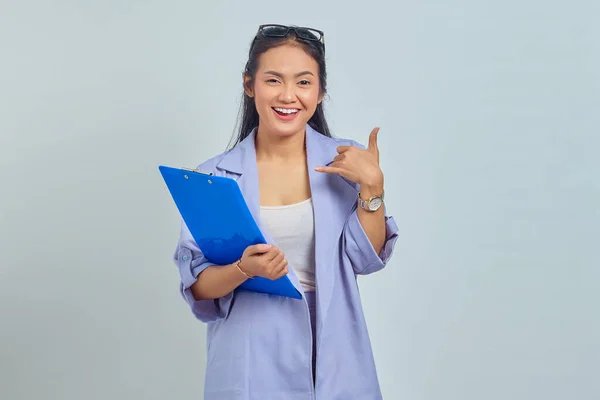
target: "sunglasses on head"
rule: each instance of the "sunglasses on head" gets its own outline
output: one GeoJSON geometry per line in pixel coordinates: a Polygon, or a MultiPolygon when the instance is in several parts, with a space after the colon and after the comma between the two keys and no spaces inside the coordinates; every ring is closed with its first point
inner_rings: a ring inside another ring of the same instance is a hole
{"type": "Polygon", "coordinates": [[[254,43],[259,36],[272,37],[277,37],[281,38],[289,36],[292,31],[298,39],[317,42],[323,47],[323,51],[325,50],[324,37],[324,33],[319,30],[305,27],[289,26],[274,24],[268,24],[264,25],[260,25],[257,33],[251,47],[250,51],[251,53],[254,43]]]}

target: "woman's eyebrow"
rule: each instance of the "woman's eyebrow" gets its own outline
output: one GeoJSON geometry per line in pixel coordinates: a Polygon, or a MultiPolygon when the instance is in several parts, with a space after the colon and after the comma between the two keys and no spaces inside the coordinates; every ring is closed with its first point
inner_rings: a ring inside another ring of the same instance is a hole
{"type": "MultiPolygon", "coordinates": [[[[283,74],[280,73],[275,71],[267,71],[263,74],[273,75],[283,79],[284,78],[283,74]]],[[[304,75],[310,75],[314,76],[314,74],[310,71],[303,71],[294,75],[295,78],[297,78],[304,75]]]]}

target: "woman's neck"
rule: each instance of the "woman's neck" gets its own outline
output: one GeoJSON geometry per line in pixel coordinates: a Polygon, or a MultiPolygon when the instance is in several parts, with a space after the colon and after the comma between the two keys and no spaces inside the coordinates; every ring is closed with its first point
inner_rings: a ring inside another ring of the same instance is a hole
{"type": "Polygon", "coordinates": [[[258,129],[255,139],[256,157],[258,161],[287,161],[306,157],[305,139],[306,133],[302,131],[296,134],[286,137],[280,137],[266,133],[258,129]]]}

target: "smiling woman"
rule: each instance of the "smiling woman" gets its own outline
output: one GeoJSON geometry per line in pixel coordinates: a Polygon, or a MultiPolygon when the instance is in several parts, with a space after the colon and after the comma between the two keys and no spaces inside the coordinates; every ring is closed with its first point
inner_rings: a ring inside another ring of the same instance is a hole
{"type": "Polygon", "coordinates": [[[391,258],[398,229],[392,217],[386,215],[383,203],[384,179],[379,164],[376,129],[372,130],[367,148],[353,141],[333,138],[326,123],[322,103],[326,90],[324,33],[319,30],[278,25],[265,25],[260,27],[252,43],[243,77],[244,99],[239,133],[232,148],[200,164],[197,169],[236,179],[254,217],[269,244],[249,246],[238,261],[230,265],[216,265],[205,258],[184,223],[174,258],[181,275],[181,290],[195,317],[207,324],[208,358],[205,382],[205,399],[324,399],[382,399],[357,284],[357,275],[365,275],[381,270],[391,258]],[[235,290],[243,282],[256,276],[277,279],[288,276],[302,295],[302,300],[235,290]]]}

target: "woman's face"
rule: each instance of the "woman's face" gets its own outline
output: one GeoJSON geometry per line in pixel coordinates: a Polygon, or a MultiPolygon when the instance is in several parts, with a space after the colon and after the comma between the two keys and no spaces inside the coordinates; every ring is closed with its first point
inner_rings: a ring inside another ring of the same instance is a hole
{"type": "Polygon", "coordinates": [[[254,98],[259,117],[259,129],[266,134],[285,137],[304,132],[307,123],[314,113],[318,104],[322,101],[323,96],[320,89],[319,78],[319,68],[317,62],[300,47],[292,44],[286,44],[267,51],[260,56],[259,63],[255,78],[253,87],[246,86],[246,94],[254,98]]]}

